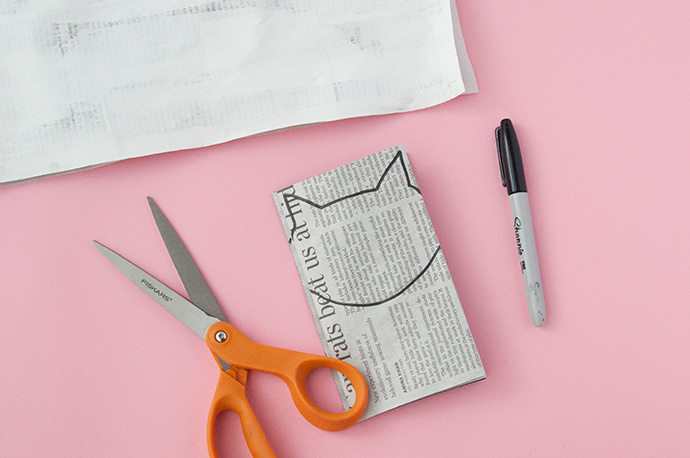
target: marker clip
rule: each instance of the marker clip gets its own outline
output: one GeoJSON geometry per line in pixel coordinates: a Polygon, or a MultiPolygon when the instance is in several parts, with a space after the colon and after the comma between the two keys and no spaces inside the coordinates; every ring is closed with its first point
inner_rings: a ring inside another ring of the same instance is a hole
{"type": "Polygon", "coordinates": [[[498,156],[499,166],[501,177],[503,187],[507,187],[503,161],[502,157],[501,138],[501,129],[499,125],[495,130],[496,144],[498,156]]]}

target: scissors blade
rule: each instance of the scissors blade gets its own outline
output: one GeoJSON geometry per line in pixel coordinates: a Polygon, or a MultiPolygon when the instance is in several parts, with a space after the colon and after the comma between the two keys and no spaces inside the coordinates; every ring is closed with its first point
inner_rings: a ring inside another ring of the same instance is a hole
{"type": "Polygon", "coordinates": [[[205,341],[207,329],[220,320],[207,314],[202,310],[169,288],[164,284],[105,246],[94,240],[94,244],[105,256],[115,266],[138,287],[205,341]]]}
{"type": "Polygon", "coordinates": [[[228,321],[190,254],[169,221],[151,197],[147,197],[150,208],[164,243],[186,290],[191,302],[208,314],[217,318],[222,321],[228,321]]]}

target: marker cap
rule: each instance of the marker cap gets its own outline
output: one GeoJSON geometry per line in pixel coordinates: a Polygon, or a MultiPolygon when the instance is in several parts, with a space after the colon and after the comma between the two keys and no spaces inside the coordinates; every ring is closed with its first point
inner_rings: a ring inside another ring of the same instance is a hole
{"type": "Polygon", "coordinates": [[[518,192],[527,192],[527,188],[524,171],[519,144],[513,125],[510,119],[503,119],[500,124],[495,130],[497,149],[502,182],[503,186],[506,187],[509,195],[518,192]]]}

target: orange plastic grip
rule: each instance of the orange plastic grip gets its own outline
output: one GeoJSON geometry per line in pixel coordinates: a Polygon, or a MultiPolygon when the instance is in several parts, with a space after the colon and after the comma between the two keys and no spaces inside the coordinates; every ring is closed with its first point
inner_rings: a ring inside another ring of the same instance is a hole
{"type": "Polygon", "coordinates": [[[280,377],[288,386],[294,403],[303,417],[318,428],[329,431],[337,431],[345,429],[353,425],[360,419],[366,408],[368,400],[368,391],[365,378],[354,366],[337,359],[261,345],[253,342],[232,326],[224,322],[219,322],[210,327],[206,336],[207,345],[214,354],[236,367],[270,373],[280,377]],[[306,386],[307,377],[313,371],[320,368],[327,368],[339,371],[352,383],[357,397],[352,408],[345,412],[335,413],[324,410],[315,404],[309,397],[306,386]],[[215,336],[221,332],[226,339],[219,343],[215,336]]]}
{"type": "Polygon", "coordinates": [[[210,458],[218,458],[215,442],[215,426],[217,417],[223,410],[232,410],[238,414],[247,445],[254,458],[276,458],[276,457],[246,398],[244,385],[227,373],[221,371],[212,405],[209,414],[207,426],[207,441],[210,458]]]}

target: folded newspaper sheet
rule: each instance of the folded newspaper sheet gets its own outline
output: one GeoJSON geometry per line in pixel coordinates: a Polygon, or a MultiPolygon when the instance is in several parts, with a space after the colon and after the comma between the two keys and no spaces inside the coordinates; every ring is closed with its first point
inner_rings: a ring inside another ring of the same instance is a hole
{"type": "Polygon", "coordinates": [[[113,0],[1,0],[0,5],[0,148],[0,184],[161,152],[200,147],[293,126],[361,116],[409,111],[428,107],[478,89],[464,44],[454,0],[321,1],[317,0],[148,0],[144,2],[113,0]]]}
{"type": "MultiPolygon", "coordinates": [[[[483,367],[437,238],[403,148],[399,146],[380,152],[275,192],[274,197],[326,354],[353,364],[366,376],[370,391],[370,400],[364,419],[426,396],[485,378],[483,367]]],[[[354,404],[354,390],[343,375],[335,372],[336,383],[345,410],[354,404]]]]}

